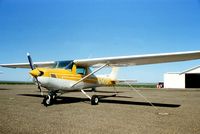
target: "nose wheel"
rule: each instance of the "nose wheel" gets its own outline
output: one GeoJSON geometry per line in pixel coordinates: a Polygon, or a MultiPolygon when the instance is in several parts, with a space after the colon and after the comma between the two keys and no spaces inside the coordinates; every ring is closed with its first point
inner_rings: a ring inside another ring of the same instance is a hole
{"type": "Polygon", "coordinates": [[[55,102],[57,98],[57,94],[55,93],[50,92],[49,94],[44,97],[43,102],[44,106],[46,106],[46,107],[51,105],[55,102]]]}
{"type": "Polygon", "coordinates": [[[52,97],[50,95],[46,95],[43,100],[43,104],[46,106],[48,106],[52,105],[53,101],[52,103],[52,97]]]}

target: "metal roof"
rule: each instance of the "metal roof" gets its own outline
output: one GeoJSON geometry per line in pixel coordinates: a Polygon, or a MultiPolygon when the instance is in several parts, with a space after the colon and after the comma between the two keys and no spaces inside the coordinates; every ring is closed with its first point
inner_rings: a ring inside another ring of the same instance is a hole
{"type": "Polygon", "coordinates": [[[179,75],[184,74],[186,73],[194,70],[200,68],[200,64],[199,66],[194,67],[186,70],[180,73],[181,74],[179,75]]]}
{"type": "Polygon", "coordinates": [[[188,69],[182,72],[168,72],[165,74],[179,74],[180,75],[185,74],[196,69],[200,68],[200,65],[197,66],[189,69],[188,69]]]}

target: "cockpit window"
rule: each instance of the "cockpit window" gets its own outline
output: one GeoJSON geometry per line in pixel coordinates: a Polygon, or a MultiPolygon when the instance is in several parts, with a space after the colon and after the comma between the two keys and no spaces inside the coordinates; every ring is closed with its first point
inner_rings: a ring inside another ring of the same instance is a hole
{"type": "Polygon", "coordinates": [[[72,69],[73,63],[73,61],[57,61],[55,66],[53,67],[55,68],[59,68],[68,69],[72,69]]]}
{"type": "Polygon", "coordinates": [[[73,66],[73,61],[70,61],[67,65],[66,67],[65,65],[65,69],[70,69],[71,70],[73,66]]]}
{"type": "Polygon", "coordinates": [[[76,72],[77,74],[86,75],[86,69],[83,67],[78,67],[77,65],[76,72]]]}

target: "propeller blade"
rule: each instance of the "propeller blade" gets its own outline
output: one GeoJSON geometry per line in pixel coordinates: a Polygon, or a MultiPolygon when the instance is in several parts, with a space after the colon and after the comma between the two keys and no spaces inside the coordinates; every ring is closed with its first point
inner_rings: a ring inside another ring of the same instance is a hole
{"type": "Polygon", "coordinates": [[[41,91],[41,88],[38,80],[37,77],[35,77],[37,85],[39,90],[41,91]]]}
{"type": "MultiPolygon", "coordinates": [[[[36,69],[36,68],[33,63],[32,60],[32,59],[29,53],[27,53],[27,57],[31,68],[32,70],[36,69]]],[[[38,88],[40,91],[41,95],[43,95],[43,93],[41,89],[40,84],[37,77],[34,77],[36,81],[38,88]]]]}
{"type": "Polygon", "coordinates": [[[37,78],[38,77],[35,77],[37,84],[39,90],[42,96],[43,96],[43,93],[39,82],[37,78]]]}
{"type": "Polygon", "coordinates": [[[27,53],[28,60],[31,68],[33,71],[35,68],[33,64],[32,59],[29,53],[27,53]]]}

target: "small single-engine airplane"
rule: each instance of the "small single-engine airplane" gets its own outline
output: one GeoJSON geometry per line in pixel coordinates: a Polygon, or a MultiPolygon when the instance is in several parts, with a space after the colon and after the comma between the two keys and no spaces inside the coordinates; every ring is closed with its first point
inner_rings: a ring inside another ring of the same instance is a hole
{"type": "Polygon", "coordinates": [[[116,77],[118,68],[121,67],[140,65],[152,64],[169,62],[184,61],[189,60],[200,59],[200,51],[191,51],[187,52],[164,53],[158,54],[139,55],[125,56],[114,57],[96,58],[89,59],[69,60],[61,61],[39,62],[33,62],[29,53],[27,55],[29,63],[2,64],[0,66],[4,67],[15,68],[31,68],[30,74],[34,77],[36,83],[41,93],[41,87],[45,87],[48,91],[48,95],[44,97],[43,103],[45,106],[52,105],[56,99],[58,93],[63,93],[73,91],[80,91],[91,100],[91,105],[97,105],[99,101],[98,95],[89,96],[84,90],[85,89],[90,88],[94,89],[101,86],[114,86],[117,81],[116,77]],[[113,69],[109,75],[95,75],[95,73],[106,67],[110,67],[113,69]],[[90,67],[96,67],[92,72],[90,67]]]}

